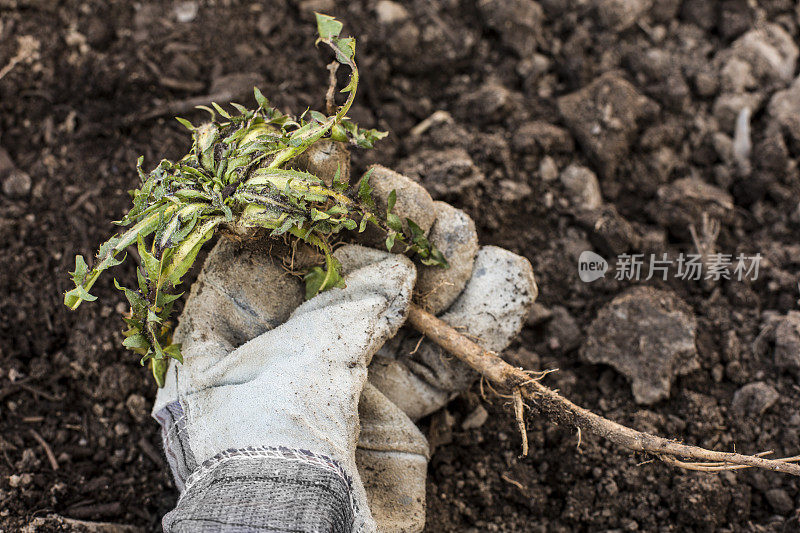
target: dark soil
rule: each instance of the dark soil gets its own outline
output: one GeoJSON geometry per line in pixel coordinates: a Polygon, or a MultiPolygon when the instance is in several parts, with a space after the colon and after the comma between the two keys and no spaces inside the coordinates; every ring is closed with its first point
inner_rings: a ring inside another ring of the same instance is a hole
{"type": "MultiPolygon", "coordinates": [[[[94,290],[102,302],[69,314],[61,302],[76,252],[89,257],[127,208],[139,154],[150,168],[162,157],[179,157],[189,141],[167,104],[227,90],[245,104],[253,83],[284,109],[322,108],[327,79],[324,54],[314,49],[313,9],[343,19],[347,32],[358,37],[363,85],[351,115],[362,124],[391,131],[374,152],[354,154],[354,173],[377,161],[421,179],[436,196],[465,209],[476,219],[483,242],[506,247],[531,259],[540,285],[539,303],[556,312],[557,320],[527,326],[509,353],[543,368],[560,368],[545,381],[574,401],[620,423],[715,449],[800,454],[800,390],[796,376],[775,366],[771,351],[755,353],[752,347],[766,312],[797,309],[800,250],[798,154],[793,139],[766,135],[770,121],[765,102],[789,81],[749,89],[763,104],[753,113],[753,169],[745,174],[723,149],[733,134],[731,120],[713,106],[724,89],[714,57],[756,24],[776,23],[797,42],[798,18],[793,1],[766,0],[756,10],[745,0],[673,0],[616,2],[642,8],[630,26],[613,13],[598,17],[600,1],[415,0],[406,4],[407,14],[385,1],[203,1],[192,22],[179,22],[170,2],[0,0],[0,70],[16,54],[18,36],[32,36],[39,44],[38,56],[17,65],[0,82],[0,144],[32,182],[10,183],[0,197],[0,531],[67,529],[43,518],[49,515],[129,524],[153,531],[178,497],[161,454],[156,422],[148,418],[155,387],[135,358],[122,349],[118,312],[125,306],[109,275],[94,290]],[[622,252],[695,252],[687,227],[705,210],[721,222],[718,251],[765,255],[759,279],[753,283],[640,282],[676,293],[696,315],[699,369],[675,379],[669,399],[646,407],[635,404],[627,379],[607,366],[584,364],[577,354],[597,310],[635,282],[604,280],[587,285],[577,279],[577,253],[592,248],[609,257],[622,252]],[[558,179],[548,181],[554,162],[559,171],[576,162],[597,172],[605,205],[601,211],[581,212],[558,179]],[[733,209],[676,205],[675,195],[658,195],[659,187],[693,175],[733,196],[733,209]],[[730,406],[736,390],[762,380],[781,395],[766,412],[735,416],[730,406]],[[606,102],[560,97],[584,89],[605,73],[606,102]],[[615,115],[601,146],[592,146],[591,126],[605,111],[615,115]],[[453,117],[414,136],[411,129],[440,109],[453,117]],[[60,468],[54,471],[34,431],[52,448],[60,468]]],[[[429,467],[429,531],[500,531],[643,530],[798,531],[799,483],[795,478],[752,470],[713,475],[682,471],[614,448],[599,438],[556,427],[531,412],[527,418],[531,455],[520,460],[520,439],[508,406],[494,397],[488,421],[477,429],[461,430],[461,422],[480,402],[477,389],[452,402],[448,413],[423,422],[441,435],[429,467]]],[[[134,280],[131,266],[114,273],[121,280],[134,280]]],[[[178,111],[197,123],[203,112],[178,111]]]]}

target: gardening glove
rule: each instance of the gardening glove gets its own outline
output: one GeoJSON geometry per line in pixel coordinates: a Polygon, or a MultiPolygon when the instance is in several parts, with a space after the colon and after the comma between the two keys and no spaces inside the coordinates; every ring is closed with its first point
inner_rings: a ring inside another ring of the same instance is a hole
{"type": "MultiPolygon", "coordinates": [[[[213,249],[188,299],[174,337],[183,344],[184,364],[170,364],[165,386],[158,393],[153,413],[162,425],[165,449],[181,494],[175,509],[162,519],[165,532],[226,530],[373,531],[375,527],[355,462],[355,449],[359,431],[358,404],[367,376],[366,368],[376,350],[399,328],[405,318],[415,278],[415,267],[406,257],[373,251],[369,254],[346,253],[350,247],[344,246],[340,257],[347,288],[329,290],[296,307],[302,299],[301,286],[264,252],[241,252],[228,242],[213,249]]],[[[376,402],[361,401],[361,412],[376,402]]],[[[426,456],[427,447],[416,447],[414,451],[426,456]]]]}
{"type": "MultiPolygon", "coordinates": [[[[479,247],[474,222],[466,213],[444,202],[434,202],[422,186],[407,177],[380,166],[374,166],[369,180],[378,209],[386,209],[391,191],[396,190],[397,201],[393,211],[402,221],[409,217],[428,233],[428,238],[447,258],[451,268],[418,265],[418,277],[414,297],[417,302],[451,326],[470,337],[487,350],[502,351],[520,331],[538,292],[531,264],[527,259],[504,249],[492,246],[479,247]]],[[[477,373],[411,328],[404,327],[377,352],[369,369],[369,381],[414,421],[441,408],[455,395],[467,389],[478,377],[477,373]]]]}

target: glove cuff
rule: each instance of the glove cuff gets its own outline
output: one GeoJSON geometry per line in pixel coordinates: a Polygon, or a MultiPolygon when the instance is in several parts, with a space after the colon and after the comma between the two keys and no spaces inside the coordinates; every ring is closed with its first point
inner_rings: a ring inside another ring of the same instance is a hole
{"type": "Polygon", "coordinates": [[[162,523],[165,533],[208,531],[292,531],[298,530],[344,532],[363,531],[365,523],[364,512],[356,498],[351,478],[339,463],[326,456],[303,450],[278,447],[249,447],[224,451],[202,463],[188,477],[175,509],[164,516],[162,523]]]}

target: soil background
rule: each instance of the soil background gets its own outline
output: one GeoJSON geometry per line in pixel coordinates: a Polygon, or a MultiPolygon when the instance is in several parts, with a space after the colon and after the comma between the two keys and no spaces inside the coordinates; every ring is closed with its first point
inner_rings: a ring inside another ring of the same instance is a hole
{"type": "MultiPolygon", "coordinates": [[[[89,258],[128,207],[137,157],[143,154],[146,168],[184,153],[190,139],[172,115],[200,122],[204,114],[190,108],[213,98],[251,104],[253,84],[282,109],[324,108],[327,56],[314,48],[313,10],[338,16],[357,39],[362,84],[351,116],[363,125],[391,132],[374,151],[353,153],[354,173],[377,161],[421,180],[435,196],[467,210],[476,221],[482,242],[506,247],[531,259],[540,286],[540,307],[506,355],[531,367],[559,370],[545,380],[575,402],[618,422],[701,446],[751,453],[771,449],[779,456],[800,453],[800,391],[794,366],[776,364],[768,334],[765,351],[752,346],[770,316],[782,317],[799,306],[800,230],[797,126],[786,117],[800,108],[773,108],[771,100],[795,78],[799,13],[792,1],[616,0],[417,0],[401,4],[358,0],[151,2],[0,0],[0,69],[16,55],[22,35],[34,38],[33,52],[0,79],[0,142],[18,170],[6,162],[0,204],[0,531],[76,529],[58,516],[160,530],[160,519],[178,497],[161,452],[157,424],[148,417],[155,386],[135,358],[121,348],[122,294],[113,288],[112,276],[131,283],[135,273],[129,264],[97,283],[99,301],[70,314],[61,303],[76,252],[89,258]],[[688,225],[701,229],[703,213],[719,222],[718,251],[765,256],[756,282],[639,281],[683,298],[697,319],[697,368],[673,380],[669,398],[646,406],[635,403],[628,380],[609,366],[588,364],[579,355],[598,310],[636,282],[607,278],[588,285],[577,279],[577,255],[588,248],[610,257],[623,253],[695,252],[688,225]],[[779,27],[784,39],[765,38],[780,53],[764,68],[739,40],[763,27],[779,27]],[[731,408],[737,389],[759,381],[778,393],[777,399],[741,412],[731,408]],[[746,103],[752,110],[750,164],[743,163],[732,147],[737,113],[746,103]],[[574,163],[598,175],[599,191],[583,173],[577,182],[558,178],[574,163]],[[48,442],[60,467],[54,471],[35,434],[48,442]],[[707,189],[687,188],[686,179],[702,180],[707,189]],[[561,97],[579,91],[576,105],[561,97]]],[[[423,430],[435,434],[428,488],[428,531],[798,531],[799,483],[791,477],[753,470],[713,475],[683,471],[614,448],[601,439],[551,425],[532,411],[527,418],[531,455],[519,459],[520,441],[509,406],[496,396],[484,404],[476,388],[454,400],[445,412],[423,421],[423,430]],[[490,417],[476,428],[463,429],[462,422],[483,403],[490,417]]]]}

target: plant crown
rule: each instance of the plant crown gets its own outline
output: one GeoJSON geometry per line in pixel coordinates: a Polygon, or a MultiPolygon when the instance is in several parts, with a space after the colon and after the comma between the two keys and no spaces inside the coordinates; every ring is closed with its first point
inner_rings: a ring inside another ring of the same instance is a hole
{"type": "Polygon", "coordinates": [[[193,133],[191,151],[177,162],[162,160],[152,172],[143,173],[141,156],[136,166],[142,185],[132,192],[133,207],[117,224],[128,228],[101,244],[90,269],[82,255],[76,255],[75,270],[70,273],[75,287],[65,293],[64,304],[74,310],[84,301],[97,300],[89,291],[103,271],[124,262],[127,247],[136,245],[140,259],[136,288],[123,287],[114,279],[115,286],[125,293],[131,309],[125,316],[124,346],[141,356],[141,365],[148,364],[159,387],[163,385],[169,358],[183,362],[180,345],[172,342],[172,304],[184,294],[177,290],[204,244],[222,227],[241,233],[251,228],[267,228],[272,237],[285,236],[300,239],[318,248],[325,257],[325,265],[312,268],[305,275],[307,299],[329,288],[344,286],[338,261],[331,254],[330,238],[344,229],[363,232],[369,223],[385,231],[387,249],[393,249],[396,241],[405,244],[405,251],[415,253],[425,265],[448,266],[442,253],[429,243],[419,226],[407,218],[408,231],[404,231],[402,221],[392,211],[396,201],[395,190],[390,193],[386,213],[377,213],[371,194],[368,171],[352,190],[337,171],[330,187],[312,173],[291,169],[292,160],[320,139],[330,139],[368,148],[388,134],[371,129],[362,129],[346,117],[355,97],[359,76],[355,61],[355,38],[341,37],[342,23],[331,17],[316,13],[318,41],[333,49],[337,62],[350,68],[350,80],[340,92],[348,94],[345,103],[331,115],[307,110],[297,118],[280,112],[255,87],[254,94],[258,107],[254,111],[232,102],[238,114],[232,114],[213,102],[212,107],[200,106],[211,114],[211,121],[197,127],[183,118],[176,119],[193,133]]]}

